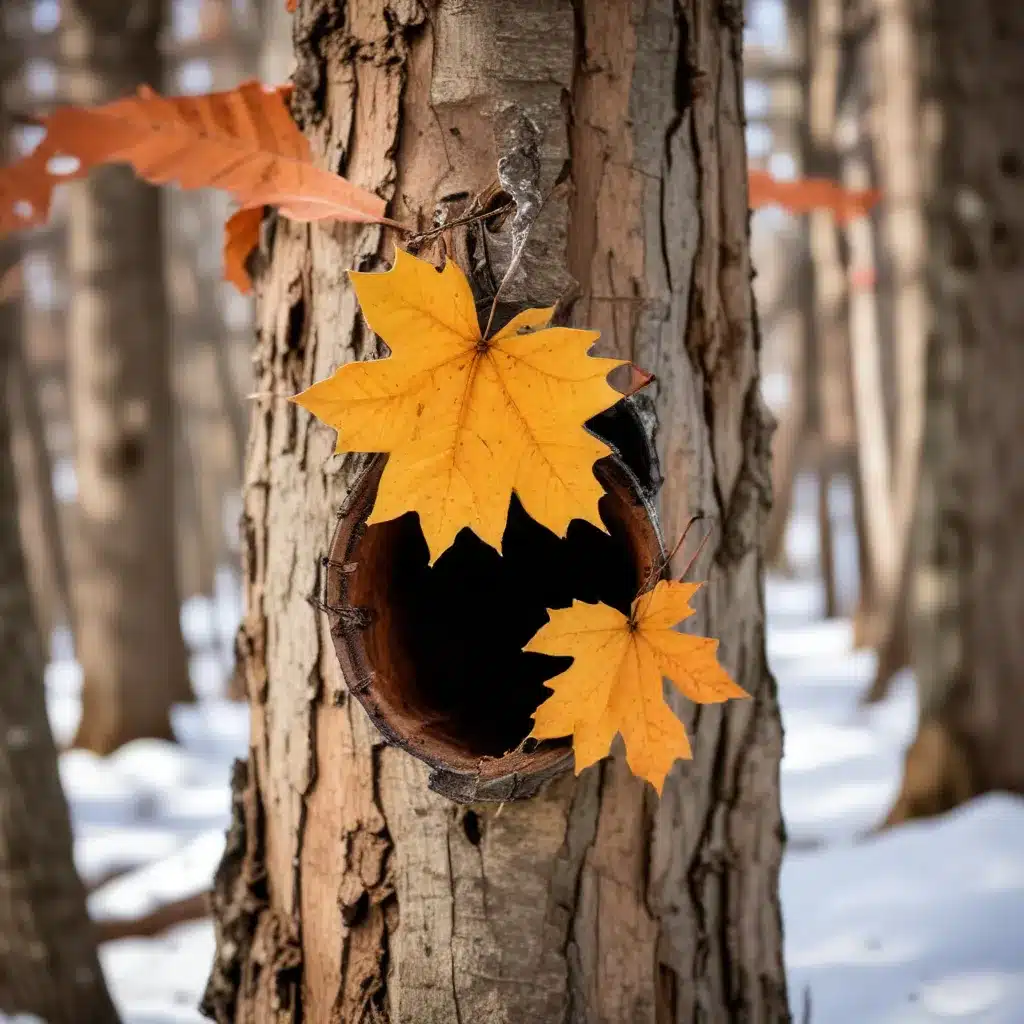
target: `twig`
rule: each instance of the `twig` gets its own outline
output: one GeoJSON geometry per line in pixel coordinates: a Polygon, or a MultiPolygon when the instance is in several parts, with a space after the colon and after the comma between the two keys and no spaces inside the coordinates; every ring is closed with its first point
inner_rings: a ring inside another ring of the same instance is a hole
{"type": "Polygon", "coordinates": [[[409,244],[419,243],[437,235],[451,228],[484,220],[501,215],[513,209],[515,205],[514,202],[509,202],[493,210],[486,210],[464,216],[427,231],[409,237],[409,244]]]}
{"type": "Polygon", "coordinates": [[[681,536],[673,548],[660,562],[653,565],[639,593],[642,594],[646,592],[654,581],[666,568],[684,543],[692,526],[699,520],[704,518],[702,514],[690,518],[681,536]]]}
{"type": "Polygon", "coordinates": [[[150,937],[158,935],[174,926],[207,917],[210,913],[210,900],[208,892],[201,892],[162,905],[137,917],[104,919],[94,922],[94,931],[98,944],[130,937],[150,937]]]}
{"type": "Polygon", "coordinates": [[[686,576],[696,561],[710,537],[713,531],[712,526],[705,535],[697,549],[692,556],[680,576],[680,581],[686,576]]]}

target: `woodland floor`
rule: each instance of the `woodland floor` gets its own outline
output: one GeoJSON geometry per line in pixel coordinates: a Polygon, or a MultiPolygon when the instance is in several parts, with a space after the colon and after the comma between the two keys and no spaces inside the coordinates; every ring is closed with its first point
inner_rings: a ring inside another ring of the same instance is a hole
{"type": "MultiPolygon", "coordinates": [[[[780,686],[787,738],[782,773],[784,810],[790,842],[782,876],[787,958],[795,1020],[802,1020],[807,1003],[813,1024],[918,1024],[955,1021],[1020,1024],[1024,1011],[1024,800],[993,795],[934,822],[906,826],[879,837],[867,836],[896,793],[903,749],[912,734],[915,711],[912,679],[901,678],[886,703],[868,710],[857,705],[873,669],[873,654],[853,650],[848,620],[822,620],[813,533],[803,511],[810,503],[812,481],[802,481],[788,540],[792,575],[768,580],[769,656],[780,686]]],[[[191,647],[198,705],[178,709],[174,724],[180,743],[136,742],[104,760],[79,751],[62,754],[61,774],[73,811],[78,866],[91,887],[90,908],[97,920],[134,918],[206,890],[218,861],[228,814],[228,765],[246,752],[246,709],[219,699],[237,615],[237,588],[225,574],[214,600],[187,602],[182,617],[191,647]]],[[[202,1020],[196,1009],[214,949],[208,920],[174,926],[156,937],[110,940],[101,947],[103,964],[127,1024],[183,1024],[202,1020]]],[[[71,736],[78,714],[78,672],[65,638],[57,637],[47,679],[51,714],[59,741],[71,736]]],[[[841,581],[849,594],[851,559],[847,495],[836,493],[834,502],[841,581]]]]}

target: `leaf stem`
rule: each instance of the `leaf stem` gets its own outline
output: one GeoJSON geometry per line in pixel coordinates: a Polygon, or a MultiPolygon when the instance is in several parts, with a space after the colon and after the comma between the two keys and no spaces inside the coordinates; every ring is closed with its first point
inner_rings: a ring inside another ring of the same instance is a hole
{"type": "Polygon", "coordinates": [[[495,209],[483,211],[461,217],[429,230],[412,236],[408,239],[410,244],[424,241],[441,233],[447,229],[491,218],[505,213],[514,208],[514,203],[510,202],[495,209]]]}
{"type": "Polygon", "coordinates": [[[703,514],[691,517],[674,547],[660,562],[653,565],[647,576],[639,594],[646,593],[653,583],[671,562],[684,543],[692,526],[699,520],[704,519],[703,514]]]}
{"type": "Polygon", "coordinates": [[[690,571],[709,539],[713,531],[713,527],[710,527],[700,543],[697,549],[691,557],[679,578],[681,582],[690,571]]]}

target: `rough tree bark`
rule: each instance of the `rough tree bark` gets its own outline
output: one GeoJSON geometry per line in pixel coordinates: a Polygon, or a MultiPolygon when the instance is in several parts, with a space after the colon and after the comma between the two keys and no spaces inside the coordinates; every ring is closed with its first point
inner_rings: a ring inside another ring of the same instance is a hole
{"type": "MultiPolygon", "coordinates": [[[[86,911],[85,892],[72,860],[72,839],[68,810],[57,772],[57,755],[46,712],[43,677],[43,647],[33,616],[19,533],[10,419],[6,402],[0,402],[0,665],[4,666],[0,689],[0,1013],[33,1013],[50,1024],[117,1023],[117,1015],[109,996],[98,961],[94,934],[86,911]]],[[[0,306],[0,395],[7,383],[20,312],[11,302],[0,306]]]]}
{"type": "Polygon", "coordinates": [[[1024,9],[993,0],[964,7],[950,0],[931,0],[914,36],[923,42],[922,67],[928,123],[938,132],[933,201],[928,206],[929,286],[932,312],[920,521],[921,544],[911,591],[913,633],[912,656],[920,691],[921,717],[917,735],[907,755],[902,789],[888,822],[942,812],[975,794],[1000,789],[1024,794],[1024,754],[1018,737],[1024,724],[1024,652],[1018,638],[1024,616],[1024,539],[1019,528],[1023,488],[1019,447],[1024,425],[1020,395],[1024,382],[1024,306],[1020,285],[1024,256],[1024,129],[1019,114],[1024,98],[1024,75],[1019,58],[1024,41],[1024,9]]]}
{"type": "MultiPolygon", "coordinates": [[[[158,193],[123,168],[103,168],[70,188],[69,259],[72,293],[68,314],[69,374],[75,432],[78,497],[72,572],[77,654],[84,672],[83,713],[75,743],[103,753],[141,736],[170,737],[169,708],[175,702],[191,699],[180,621],[174,549],[172,427],[168,332],[158,193]]],[[[62,7],[62,49],[70,101],[92,105],[128,94],[141,82],[159,84],[161,63],[157,45],[163,5],[157,0],[126,5],[117,0],[75,0],[62,7]]]]}
{"type": "MultiPolygon", "coordinates": [[[[699,627],[721,637],[724,661],[754,697],[733,707],[678,708],[695,734],[695,761],[673,769],[660,802],[617,756],[575,778],[563,774],[525,802],[459,807],[428,789],[426,766],[381,739],[344,686],[323,617],[305,602],[359,460],[331,458],[334,435],[289,403],[267,398],[254,414],[247,458],[244,522],[246,610],[238,642],[252,705],[252,755],[235,773],[235,818],[215,892],[218,951],[204,1006],[218,1021],[402,1022],[406,1023],[788,1021],[777,885],[783,838],[779,806],[780,718],[764,651],[760,540],[770,499],[769,421],[758,391],[758,336],[750,292],[740,51],[742,4],[533,0],[528,3],[300,0],[295,25],[298,60],[293,108],[325,164],[392,199],[392,215],[428,229],[435,215],[454,216],[495,182],[499,158],[522,156],[536,130],[540,194],[547,197],[508,299],[533,305],[559,302],[562,316],[602,330],[599,351],[631,357],[658,375],[654,412],[665,483],[661,497],[666,537],[677,538],[691,513],[702,512],[714,526],[699,627]]],[[[307,227],[265,223],[266,271],[259,284],[257,391],[289,396],[344,362],[376,351],[343,272],[387,267],[395,241],[378,227],[307,227]]],[[[486,227],[486,254],[499,267],[508,260],[511,220],[486,227]]]]}

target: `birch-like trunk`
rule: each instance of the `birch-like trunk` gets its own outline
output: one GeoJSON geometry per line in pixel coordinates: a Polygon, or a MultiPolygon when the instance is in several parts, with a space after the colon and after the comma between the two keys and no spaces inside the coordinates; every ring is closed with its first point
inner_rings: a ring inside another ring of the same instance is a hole
{"type": "MultiPolygon", "coordinates": [[[[174,547],[172,427],[168,331],[158,193],[121,167],[95,170],[87,181],[70,186],[69,259],[72,292],[68,313],[69,365],[78,488],[72,572],[76,652],[84,673],[83,714],[75,744],[104,753],[142,736],[170,737],[169,706],[191,698],[179,613],[174,547]]],[[[160,0],[123,4],[116,0],[73,0],[62,6],[62,47],[70,101],[94,105],[130,94],[141,82],[159,86],[161,62],[157,45],[162,16],[160,0]]]]}
{"type": "MultiPolygon", "coordinates": [[[[825,614],[831,618],[839,613],[830,508],[830,491],[833,478],[852,475],[855,430],[850,383],[849,299],[839,228],[833,211],[816,208],[809,215],[809,243],[814,274],[815,354],[812,382],[817,384],[819,554],[824,587],[825,614]]],[[[837,179],[839,164],[836,140],[842,69],[842,22],[843,6],[841,0],[820,0],[811,5],[809,23],[810,53],[808,169],[810,174],[837,179]]]]}
{"type": "Polygon", "coordinates": [[[996,790],[1024,793],[1024,752],[1019,739],[1024,723],[1024,649],[1020,642],[1020,625],[1024,620],[1024,537],[1019,529],[1024,477],[1019,448],[1024,431],[1024,300],[1020,281],[1024,262],[1024,124],[1020,117],[1024,86],[1019,57],[1024,41],[1024,9],[993,0],[964,7],[950,0],[931,0],[924,23],[914,27],[922,46],[927,122],[937,138],[933,200],[928,207],[929,288],[932,312],[919,524],[921,544],[911,591],[913,634],[912,655],[920,692],[921,718],[917,735],[908,753],[902,789],[889,821],[942,812],[976,794],[996,790]]]}
{"type": "MultiPolygon", "coordinates": [[[[664,532],[674,540],[695,511],[714,524],[698,627],[722,638],[722,658],[754,699],[726,707],[678,707],[695,736],[695,760],[672,770],[661,800],[615,756],[576,778],[561,775],[528,801],[459,807],[427,788],[427,767],[382,740],[344,687],[324,617],[307,603],[356,462],[332,457],[334,434],[285,401],[265,398],[253,413],[246,468],[244,526],[246,609],[239,642],[252,708],[252,756],[235,774],[235,821],[216,885],[217,957],[204,1005],[218,1021],[426,1024],[597,1022],[788,1021],[777,885],[783,838],[779,804],[780,723],[775,686],[765,664],[760,541],[770,498],[768,417],[758,393],[758,337],[750,292],[740,50],[741,4],[532,0],[528,3],[301,0],[296,16],[296,112],[323,163],[391,199],[391,215],[424,228],[492,185],[509,142],[505,127],[529,120],[539,132],[540,189],[548,199],[531,237],[514,301],[537,305],[561,301],[572,323],[601,329],[599,352],[629,356],[654,373],[664,532]]],[[[311,227],[276,222],[259,291],[257,392],[286,396],[375,349],[345,276],[345,269],[382,270],[390,263],[396,239],[377,227],[311,227]]],[[[492,258],[507,250],[507,226],[487,237],[492,258]]]]}
{"type": "MultiPolygon", "coordinates": [[[[810,249],[810,232],[807,218],[801,217],[788,256],[794,263],[784,294],[787,298],[785,323],[791,333],[788,369],[790,385],[789,400],[779,416],[772,443],[773,502],[765,534],[764,551],[767,565],[785,566],[785,540],[797,477],[806,467],[810,450],[816,446],[820,420],[816,380],[816,338],[814,272],[810,249]]],[[[811,0],[786,0],[788,55],[794,70],[791,78],[781,82],[772,81],[771,97],[779,109],[773,112],[773,131],[795,156],[797,174],[803,174],[815,163],[808,122],[812,63],[811,0]]],[[[762,309],[762,325],[768,330],[762,309]]]]}
{"type": "MultiPolygon", "coordinates": [[[[879,665],[866,700],[882,699],[894,672],[901,667],[908,650],[907,576],[911,571],[911,546],[924,424],[924,372],[929,324],[926,233],[924,200],[929,163],[928,125],[920,90],[919,12],[927,7],[912,0],[875,0],[877,21],[872,49],[874,64],[870,79],[879,97],[873,132],[879,185],[885,198],[882,208],[882,239],[891,280],[892,391],[896,397],[893,429],[887,429],[883,407],[857,411],[872,584],[872,614],[859,623],[860,636],[879,647],[879,665]],[[882,433],[892,437],[887,448],[882,433]]],[[[865,385],[876,392],[870,399],[874,404],[881,389],[867,378],[879,368],[870,364],[869,346],[861,340],[858,348],[857,387],[862,398],[865,385]]]]}

